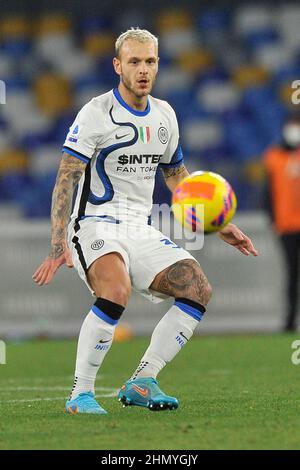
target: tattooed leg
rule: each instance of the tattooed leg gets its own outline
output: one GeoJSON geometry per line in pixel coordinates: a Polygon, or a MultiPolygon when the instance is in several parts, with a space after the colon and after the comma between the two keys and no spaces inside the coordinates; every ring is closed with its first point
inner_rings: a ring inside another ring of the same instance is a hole
{"type": "Polygon", "coordinates": [[[155,278],[150,287],[150,289],[173,297],[184,297],[206,306],[211,297],[212,289],[206,277],[198,263],[190,259],[185,259],[170,266],[158,274],[155,278]]]}

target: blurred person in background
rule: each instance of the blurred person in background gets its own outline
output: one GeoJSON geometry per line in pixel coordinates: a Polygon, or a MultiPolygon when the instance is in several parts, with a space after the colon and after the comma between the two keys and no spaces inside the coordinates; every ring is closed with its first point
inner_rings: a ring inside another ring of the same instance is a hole
{"type": "Polygon", "coordinates": [[[266,172],[266,208],[271,218],[273,229],[278,236],[283,250],[286,266],[286,313],[283,327],[284,331],[295,331],[297,327],[298,295],[299,273],[300,235],[300,115],[291,114],[287,119],[282,129],[282,137],[281,144],[268,148],[263,157],[263,161],[266,172]]]}

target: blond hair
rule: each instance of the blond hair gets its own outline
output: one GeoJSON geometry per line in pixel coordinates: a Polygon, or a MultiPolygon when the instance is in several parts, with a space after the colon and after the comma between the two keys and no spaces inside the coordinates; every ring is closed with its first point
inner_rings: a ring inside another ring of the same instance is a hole
{"type": "Polygon", "coordinates": [[[158,38],[148,31],[148,30],[132,27],[120,35],[117,39],[115,43],[115,53],[117,58],[121,57],[120,56],[120,50],[125,41],[131,39],[135,40],[139,42],[144,43],[151,41],[153,42],[157,49],[158,49],[158,38]]]}

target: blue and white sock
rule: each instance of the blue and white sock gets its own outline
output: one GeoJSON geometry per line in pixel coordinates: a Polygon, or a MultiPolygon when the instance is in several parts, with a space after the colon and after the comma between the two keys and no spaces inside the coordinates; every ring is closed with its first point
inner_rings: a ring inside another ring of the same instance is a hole
{"type": "Polygon", "coordinates": [[[156,378],[158,374],[165,365],[172,360],[192,336],[195,329],[202,317],[206,309],[202,305],[188,299],[182,298],[177,298],[174,305],[168,311],[160,321],[155,328],[152,335],[150,344],[141,360],[139,365],[130,380],[145,377],[151,377],[156,378]]]}
{"type": "Polygon", "coordinates": [[[74,399],[79,393],[91,391],[93,393],[95,393],[94,387],[97,373],[104,359],[112,344],[115,328],[121,315],[124,311],[124,307],[102,298],[98,298],[83,322],[79,335],[76,360],[75,377],[70,399],[74,399]]]}

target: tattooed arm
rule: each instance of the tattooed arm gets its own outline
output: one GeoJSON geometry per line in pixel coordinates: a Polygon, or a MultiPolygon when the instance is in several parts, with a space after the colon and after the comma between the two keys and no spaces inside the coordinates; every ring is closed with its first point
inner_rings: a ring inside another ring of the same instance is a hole
{"type": "Polygon", "coordinates": [[[52,197],[51,222],[52,220],[52,236],[51,251],[49,255],[50,258],[56,259],[64,253],[67,231],[67,227],[69,220],[71,209],[73,194],[75,187],[79,181],[85,169],[86,164],[77,158],[65,153],[63,153],[52,197]]]}
{"type": "Polygon", "coordinates": [[[170,168],[162,168],[163,175],[166,183],[172,193],[176,186],[181,180],[189,175],[189,173],[184,164],[179,165],[181,166],[170,168]]]}
{"type": "Polygon", "coordinates": [[[36,271],[33,276],[34,281],[40,285],[48,284],[52,279],[55,273],[60,266],[65,264],[69,267],[73,266],[70,253],[68,248],[66,239],[67,235],[67,227],[69,220],[74,190],[82,175],[85,170],[86,164],[78,159],[66,153],[63,153],[53,192],[51,213],[52,231],[51,250],[48,256],[36,271]]]}

